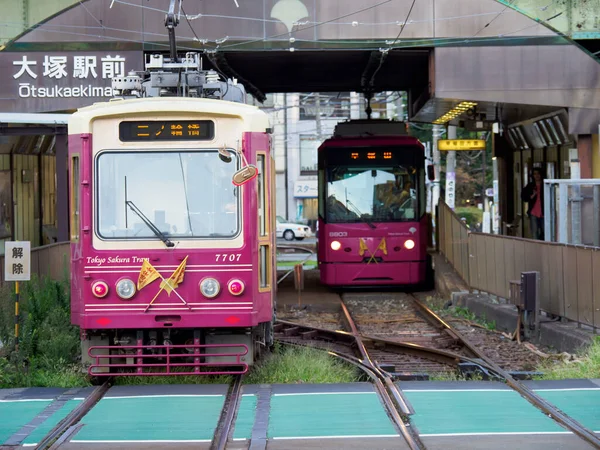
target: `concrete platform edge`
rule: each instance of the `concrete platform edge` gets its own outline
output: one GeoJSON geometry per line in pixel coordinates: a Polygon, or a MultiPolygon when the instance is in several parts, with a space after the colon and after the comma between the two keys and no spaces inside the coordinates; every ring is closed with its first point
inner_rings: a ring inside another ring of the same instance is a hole
{"type": "MultiPolygon", "coordinates": [[[[534,340],[535,343],[554,348],[559,352],[577,353],[591,344],[594,338],[594,333],[579,329],[575,323],[551,322],[544,322],[545,317],[542,317],[539,332],[534,340]]],[[[497,330],[514,332],[517,322],[517,312],[515,306],[496,303],[491,296],[480,293],[457,293],[452,304],[466,307],[477,316],[487,321],[495,321],[497,330]]]]}

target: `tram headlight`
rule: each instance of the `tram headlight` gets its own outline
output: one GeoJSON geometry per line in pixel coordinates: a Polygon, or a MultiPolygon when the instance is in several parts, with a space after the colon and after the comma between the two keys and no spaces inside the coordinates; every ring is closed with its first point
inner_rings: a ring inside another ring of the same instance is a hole
{"type": "Polygon", "coordinates": [[[415,243],[414,241],[409,239],[410,240],[406,240],[404,243],[405,248],[409,250],[413,249],[415,247],[415,243]]]}
{"type": "Polygon", "coordinates": [[[338,241],[332,241],[330,245],[332,250],[336,251],[340,249],[341,247],[341,243],[338,241]]]}
{"type": "Polygon", "coordinates": [[[129,279],[125,278],[118,281],[116,285],[116,291],[119,297],[125,300],[131,299],[135,295],[136,291],[136,287],[134,282],[129,279]]]}
{"type": "Polygon", "coordinates": [[[220,291],[220,287],[219,283],[216,279],[212,278],[204,278],[200,283],[200,290],[203,295],[208,298],[213,298],[218,295],[220,291]]]}

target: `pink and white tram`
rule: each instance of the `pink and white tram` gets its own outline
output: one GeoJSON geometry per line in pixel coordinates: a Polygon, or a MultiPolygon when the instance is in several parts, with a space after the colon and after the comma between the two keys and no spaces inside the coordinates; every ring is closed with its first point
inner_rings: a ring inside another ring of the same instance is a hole
{"type": "Polygon", "coordinates": [[[88,373],[93,376],[244,373],[255,360],[261,347],[273,345],[275,261],[274,163],[267,115],[254,106],[217,99],[178,97],[116,99],[77,110],[69,120],[72,323],[80,327],[83,361],[89,364],[88,373]]]}

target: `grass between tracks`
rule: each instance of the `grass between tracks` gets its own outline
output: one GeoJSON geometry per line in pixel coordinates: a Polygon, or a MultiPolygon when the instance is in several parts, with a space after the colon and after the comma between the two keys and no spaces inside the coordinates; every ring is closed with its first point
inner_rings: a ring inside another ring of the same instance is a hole
{"type": "Polygon", "coordinates": [[[429,375],[429,381],[483,381],[483,376],[476,373],[472,374],[468,377],[462,374],[460,374],[456,371],[451,372],[447,372],[433,373],[429,375]]]}
{"type": "MultiPolygon", "coordinates": [[[[280,267],[293,267],[298,264],[302,264],[304,262],[301,260],[293,261],[289,261],[279,260],[277,262],[278,271],[280,267]]],[[[315,261],[307,261],[303,264],[305,269],[309,269],[318,267],[317,266],[317,262],[315,261]]]]}
{"type": "Polygon", "coordinates": [[[595,336],[593,343],[572,360],[557,362],[553,359],[549,359],[541,364],[537,369],[545,375],[538,377],[534,379],[543,380],[578,379],[593,378],[600,378],[600,336],[595,336]]]}
{"type": "Polygon", "coordinates": [[[473,313],[468,308],[460,306],[455,306],[445,307],[447,300],[437,297],[427,297],[426,304],[435,312],[441,316],[446,317],[450,317],[465,320],[469,322],[474,323],[488,330],[496,330],[496,325],[495,321],[488,321],[484,318],[480,318],[473,313]]]}
{"type": "Polygon", "coordinates": [[[263,361],[254,367],[245,380],[245,384],[262,384],[285,383],[289,384],[310,383],[345,383],[359,381],[360,375],[357,368],[346,362],[329,355],[325,351],[302,347],[285,346],[276,344],[273,353],[265,357],[263,361]]]}

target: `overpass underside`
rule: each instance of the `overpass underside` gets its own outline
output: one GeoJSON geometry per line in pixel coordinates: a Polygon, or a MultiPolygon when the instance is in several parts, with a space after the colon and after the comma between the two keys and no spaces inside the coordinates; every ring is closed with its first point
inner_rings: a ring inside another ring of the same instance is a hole
{"type": "MultiPolygon", "coordinates": [[[[217,69],[227,76],[237,78],[256,99],[263,100],[268,93],[301,92],[357,92],[408,91],[408,116],[411,121],[463,127],[488,132],[496,122],[504,132],[495,136],[495,154],[499,161],[503,221],[512,221],[522,210],[517,194],[533,164],[554,163],[557,178],[569,176],[563,169],[570,148],[578,149],[583,176],[600,176],[600,156],[595,146],[600,118],[600,63],[561,33],[494,0],[363,1],[355,0],[320,2],[316,0],[246,0],[237,7],[235,2],[186,2],[176,31],[179,52],[203,51],[205,67],[217,69]],[[455,107],[464,100],[475,104],[469,111],[455,111],[455,107]]],[[[0,112],[66,112],[107,98],[99,96],[110,84],[104,64],[121,57],[122,64],[110,66],[119,73],[143,68],[144,55],[158,51],[168,53],[168,39],[164,25],[166,1],[149,0],[140,5],[116,0],[112,9],[105,0],[90,0],[78,3],[13,39],[0,54],[0,73],[6,74],[0,86],[0,112]],[[81,84],[88,96],[42,98],[27,94],[51,87],[63,88],[81,84]],[[96,62],[97,76],[75,71],[74,59],[84,57],[96,62]],[[52,76],[48,58],[64,58],[68,65],[63,76],[52,76]],[[25,61],[33,62],[28,71],[18,72],[25,61]]],[[[66,193],[57,188],[56,202],[66,202],[66,193]]],[[[14,154],[16,149],[0,147],[0,153],[14,154]]],[[[12,183],[23,182],[14,175],[12,183]]],[[[64,213],[56,222],[65,221],[64,213]]]]}

